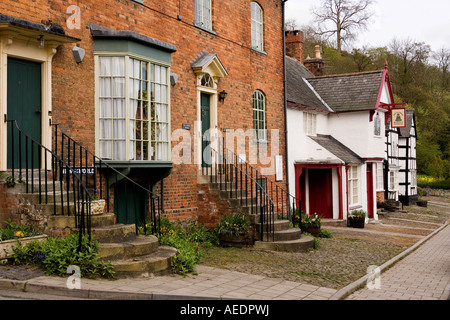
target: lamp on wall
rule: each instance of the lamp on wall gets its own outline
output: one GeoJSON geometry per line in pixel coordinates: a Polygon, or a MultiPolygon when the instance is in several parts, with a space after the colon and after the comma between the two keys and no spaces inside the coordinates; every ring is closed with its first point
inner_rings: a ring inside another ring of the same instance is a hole
{"type": "Polygon", "coordinates": [[[76,46],[73,48],[73,52],[74,58],[77,64],[81,63],[83,61],[85,54],[85,50],[79,47],[80,46],[76,46]]]}
{"type": "Polygon", "coordinates": [[[42,36],[41,34],[38,40],[39,42],[39,48],[42,48],[40,49],[44,48],[45,42],[43,34],[42,36]]]}
{"type": "Polygon", "coordinates": [[[223,103],[227,95],[227,92],[224,90],[220,92],[219,95],[219,101],[223,103]]]}

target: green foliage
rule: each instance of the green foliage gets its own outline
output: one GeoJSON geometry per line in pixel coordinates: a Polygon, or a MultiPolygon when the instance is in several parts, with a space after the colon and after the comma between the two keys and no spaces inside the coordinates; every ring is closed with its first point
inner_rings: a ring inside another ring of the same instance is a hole
{"type": "Polygon", "coordinates": [[[80,250],[78,250],[78,242],[79,238],[77,234],[72,234],[65,237],[51,237],[44,241],[32,241],[25,246],[19,243],[14,249],[14,255],[13,259],[15,264],[38,264],[44,271],[48,275],[55,275],[62,276],[66,275],[67,269],[70,265],[75,265],[79,267],[81,272],[81,276],[93,277],[98,276],[109,278],[113,278],[114,273],[112,263],[103,261],[99,258],[98,253],[99,244],[98,241],[89,241],[88,236],[83,236],[80,250]]]}
{"type": "Polygon", "coordinates": [[[417,183],[419,187],[419,196],[426,196],[427,194],[427,188],[436,189],[450,189],[450,179],[437,179],[433,177],[425,175],[418,175],[417,178],[417,183]]]}
{"type": "Polygon", "coordinates": [[[0,229],[0,241],[11,240],[11,239],[36,236],[42,234],[39,230],[35,230],[26,225],[20,226],[12,221],[11,219],[10,219],[5,222],[6,226],[6,228],[0,229]]]}
{"type": "Polygon", "coordinates": [[[349,219],[362,219],[366,217],[366,212],[363,210],[356,210],[349,213],[349,219]]]}
{"type": "Polygon", "coordinates": [[[321,229],[319,233],[319,238],[333,238],[333,235],[329,230],[325,229],[321,229]]]}
{"type": "Polygon", "coordinates": [[[194,267],[198,264],[201,258],[202,254],[198,243],[190,240],[186,237],[181,237],[176,234],[168,234],[160,237],[160,244],[173,247],[177,249],[178,253],[173,259],[172,269],[174,273],[181,274],[185,274],[188,272],[192,272],[194,267]]]}
{"type": "MultiPolygon", "coordinates": [[[[214,244],[218,243],[217,234],[208,230],[208,229],[201,225],[191,224],[185,230],[179,225],[170,222],[166,217],[157,222],[157,228],[161,230],[159,237],[160,244],[170,246],[176,248],[178,252],[176,256],[172,260],[172,269],[174,273],[181,274],[185,274],[193,271],[193,269],[200,261],[202,254],[201,246],[211,246],[214,244]]],[[[142,235],[144,232],[144,228],[140,228],[139,230],[142,235]]],[[[150,227],[146,230],[150,232],[150,227]]]]}
{"type": "Polygon", "coordinates": [[[217,227],[217,232],[221,234],[235,235],[239,235],[248,232],[249,226],[249,222],[245,215],[239,212],[229,215],[223,215],[220,219],[219,223],[217,227]]]}

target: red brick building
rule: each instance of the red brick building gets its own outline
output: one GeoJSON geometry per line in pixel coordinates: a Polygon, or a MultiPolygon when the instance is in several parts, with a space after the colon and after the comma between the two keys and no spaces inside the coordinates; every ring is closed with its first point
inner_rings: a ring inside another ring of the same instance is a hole
{"type": "MultiPolygon", "coordinates": [[[[0,2],[0,113],[9,120],[20,115],[34,115],[33,119],[23,119],[23,129],[37,127],[36,136],[45,147],[52,148],[52,124],[59,123],[63,131],[111,164],[147,181],[157,192],[161,191],[160,179],[164,179],[164,210],[171,219],[202,221],[201,216],[210,214],[199,211],[198,180],[202,165],[202,137],[208,136],[213,142],[220,134],[241,129],[252,134],[245,142],[246,159],[252,159],[251,150],[260,146],[268,147],[270,159],[280,154],[285,160],[285,129],[283,35],[283,0],[238,0],[222,1],[212,0],[166,1],[144,0],[83,1],[43,0],[15,0],[0,2]],[[219,100],[219,93],[227,91],[225,100],[219,100]],[[274,142],[270,132],[280,130],[274,142]],[[278,148],[275,154],[270,154],[273,147],[278,148]]],[[[7,123],[0,123],[0,171],[8,170],[7,123]]],[[[273,162],[257,161],[256,167],[273,166],[273,162]]],[[[4,213],[0,221],[8,219],[4,213]]]]}

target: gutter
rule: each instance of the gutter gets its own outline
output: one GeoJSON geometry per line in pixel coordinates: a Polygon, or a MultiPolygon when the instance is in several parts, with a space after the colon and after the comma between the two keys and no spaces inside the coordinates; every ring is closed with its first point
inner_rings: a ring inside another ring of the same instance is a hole
{"type": "Polygon", "coordinates": [[[285,30],[285,3],[288,0],[282,0],[282,29],[283,37],[282,35],[283,43],[283,77],[284,101],[285,123],[285,155],[286,177],[286,185],[288,196],[290,195],[289,174],[288,148],[288,139],[287,116],[287,90],[286,85],[287,81],[286,62],[286,53],[285,30]]]}

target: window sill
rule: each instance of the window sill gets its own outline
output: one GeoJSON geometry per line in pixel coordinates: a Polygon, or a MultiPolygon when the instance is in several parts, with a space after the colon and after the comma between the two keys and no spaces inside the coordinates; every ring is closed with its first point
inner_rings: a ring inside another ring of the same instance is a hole
{"type": "Polygon", "coordinates": [[[207,32],[213,35],[216,35],[216,32],[214,30],[205,28],[197,25],[194,22],[194,26],[199,29],[203,31],[207,32]]]}
{"type": "Polygon", "coordinates": [[[264,55],[268,55],[266,54],[268,53],[262,50],[260,50],[256,48],[254,48],[252,47],[251,49],[256,52],[264,55]]]}

